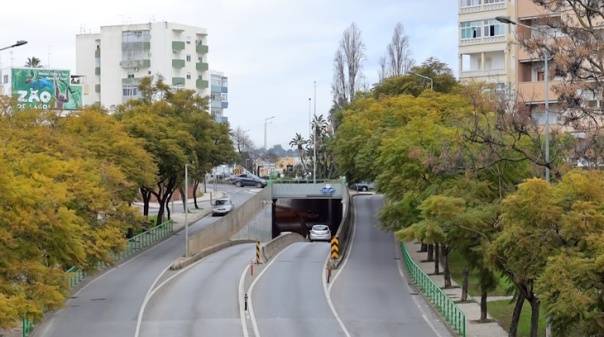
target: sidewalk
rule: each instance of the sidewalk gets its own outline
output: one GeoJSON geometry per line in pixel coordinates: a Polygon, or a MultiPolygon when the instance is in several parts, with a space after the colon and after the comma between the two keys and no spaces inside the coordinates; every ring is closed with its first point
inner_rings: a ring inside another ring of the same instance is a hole
{"type": "MultiPolygon", "coordinates": [[[[507,337],[507,332],[495,321],[484,323],[477,322],[480,318],[480,299],[469,297],[473,302],[460,303],[462,288],[452,281],[453,288],[444,289],[444,278],[442,274],[436,275],[432,275],[434,271],[434,262],[425,262],[428,253],[423,252],[419,252],[420,246],[420,242],[407,242],[405,245],[412,259],[436,284],[442,288],[445,292],[456,304],[464,313],[466,317],[466,337],[507,337]]],[[[509,297],[504,298],[498,297],[494,300],[508,299],[509,297]]],[[[489,314],[488,319],[492,318],[489,314]]]]}

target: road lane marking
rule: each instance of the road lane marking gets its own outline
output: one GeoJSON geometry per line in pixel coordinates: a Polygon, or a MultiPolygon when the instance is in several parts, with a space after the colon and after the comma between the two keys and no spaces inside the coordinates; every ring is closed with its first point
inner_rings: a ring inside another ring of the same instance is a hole
{"type": "Polygon", "coordinates": [[[248,337],[249,335],[247,325],[247,319],[249,319],[249,316],[247,312],[245,312],[244,294],[245,294],[244,285],[246,276],[251,265],[247,265],[241,275],[238,287],[238,291],[240,318],[244,337],[248,337]]]}

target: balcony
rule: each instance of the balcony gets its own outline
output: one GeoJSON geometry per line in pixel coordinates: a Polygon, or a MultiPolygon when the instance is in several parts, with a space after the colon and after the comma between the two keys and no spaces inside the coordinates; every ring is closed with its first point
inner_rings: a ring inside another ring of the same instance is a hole
{"type": "Polygon", "coordinates": [[[185,84],[185,78],[183,77],[173,77],[172,80],[172,85],[175,86],[179,85],[180,86],[184,86],[185,84]]]}
{"type": "Polygon", "coordinates": [[[95,58],[100,58],[101,54],[100,48],[97,48],[95,51],[95,58]]]}
{"type": "Polygon", "coordinates": [[[180,51],[185,49],[185,42],[183,41],[173,41],[172,44],[172,49],[176,51],[180,51]]]}
{"type": "Polygon", "coordinates": [[[184,68],[185,66],[185,60],[183,59],[172,59],[172,67],[177,68],[184,68]]]}
{"type": "Polygon", "coordinates": [[[209,87],[209,82],[207,80],[203,80],[199,79],[197,80],[196,81],[196,88],[203,89],[205,89],[209,87]]]}
{"type": "Polygon", "coordinates": [[[464,39],[460,40],[459,45],[462,46],[469,46],[483,44],[501,43],[505,43],[507,42],[506,37],[505,35],[501,35],[499,36],[492,36],[476,38],[468,39],[464,39]]]}
{"type": "Polygon", "coordinates": [[[138,78],[122,78],[122,85],[126,85],[137,84],[137,86],[140,82],[140,79],[138,78]]]}
{"type": "Polygon", "coordinates": [[[465,78],[471,78],[479,80],[482,78],[496,77],[503,76],[507,76],[507,73],[505,69],[485,69],[481,70],[477,69],[479,70],[473,70],[461,71],[460,74],[460,79],[465,78]]]}
{"type": "Polygon", "coordinates": [[[124,60],[120,61],[120,65],[123,69],[140,68],[149,68],[150,66],[150,60],[146,59],[142,60],[124,60]]]}
{"type": "MultiPolygon", "coordinates": [[[[543,103],[545,100],[545,81],[534,81],[532,82],[518,82],[518,97],[519,101],[528,104],[532,104],[543,103]]],[[[554,103],[558,99],[558,95],[551,89],[556,85],[561,82],[558,80],[549,80],[549,95],[548,99],[550,103],[554,103]]]]}
{"type": "Polygon", "coordinates": [[[199,71],[206,71],[210,68],[209,67],[208,63],[201,62],[197,62],[196,65],[196,70],[199,71]]]}
{"type": "Polygon", "coordinates": [[[196,52],[201,54],[205,54],[209,52],[209,47],[206,45],[201,44],[197,44],[196,47],[196,52]]]}
{"type": "Polygon", "coordinates": [[[481,12],[497,10],[505,9],[506,7],[506,1],[502,1],[498,3],[487,4],[483,4],[472,6],[460,7],[459,12],[459,14],[464,14],[481,12]]]}

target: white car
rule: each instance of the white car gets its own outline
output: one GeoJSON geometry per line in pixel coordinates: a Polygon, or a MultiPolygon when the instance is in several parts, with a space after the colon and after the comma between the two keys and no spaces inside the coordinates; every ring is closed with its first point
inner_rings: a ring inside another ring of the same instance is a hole
{"type": "Polygon", "coordinates": [[[329,228],[329,226],[322,224],[316,224],[318,225],[313,225],[310,231],[309,232],[309,239],[311,242],[314,241],[330,241],[332,238],[331,232],[329,228]]]}
{"type": "Polygon", "coordinates": [[[234,207],[232,200],[229,198],[221,198],[216,200],[215,200],[213,205],[212,206],[212,216],[220,215],[224,215],[232,211],[234,207]]]}

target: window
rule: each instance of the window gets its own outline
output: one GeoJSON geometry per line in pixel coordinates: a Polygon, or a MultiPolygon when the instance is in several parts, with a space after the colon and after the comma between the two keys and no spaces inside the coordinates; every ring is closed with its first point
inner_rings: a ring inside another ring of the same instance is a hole
{"type": "MultiPolygon", "coordinates": [[[[480,0],[461,0],[461,7],[469,7],[476,6],[480,5],[480,0]]],[[[487,1],[489,0],[485,0],[487,1]]]]}
{"type": "Polygon", "coordinates": [[[129,96],[127,97],[137,96],[138,94],[138,90],[137,85],[124,85],[123,88],[123,96],[129,96]]]}
{"type": "Polygon", "coordinates": [[[213,75],[211,77],[211,85],[214,86],[221,86],[221,78],[219,76],[213,75]]]}
{"type": "Polygon", "coordinates": [[[481,21],[471,21],[469,22],[462,22],[461,25],[461,38],[464,39],[471,39],[480,38],[481,36],[481,21]]]}
{"type": "Polygon", "coordinates": [[[189,72],[187,72],[186,77],[187,79],[191,79],[191,73],[189,72]]]}
{"type": "Polygon", "coordinates": [[[189,36],[186,37],[186,42],[187,44],[191,44],[191,37],[189,36]]]}
{"type": "Polygon", "coordinates": [[[132,73],[128,73],[127,76],[127,78],[134,78],[134,74],[132,73]]]}
{"type": "Polygon", "coordinates": [[[492,4],[505,2],[505,0],[483,0],[483,3],[486,4],[492,4]]]}
{"type": "Polygon", "coordinates": [[[186,61],[189,62],[191,61],[191,56],[192,55],[188,54],[186,56],[186,61]]]}
{"type": "Polygon", "coordinates": [[[544,73],[543,71],[538,71],[537,74],[537,81],[544,81],[545,78],[544,73]]]}
{"type": "Polygon", "coordinates": [[[222,80],[222,87],[226,87],[224,88],[228,87],[228,81],[227,77],[223,77],[222,80]]]}
{"type": "Polygon", "coordinates": [[[228,95],[226,93],[222,93],[221,96],[221,101],[224,102],[228,102],[228,95]]]}
{"type": "Polygon", "coordinates": [[[490,19],[488,20],[484,20],[484,36],[501,36],[505,34],[505,24],[504,24],[500,22],[495,19],[490,19]]]}
{"type": "Polygon", "coordinates": [[[3,83],[6,84],[8,83],[8,75],[4,75],[3,78],[3,83]]]}

